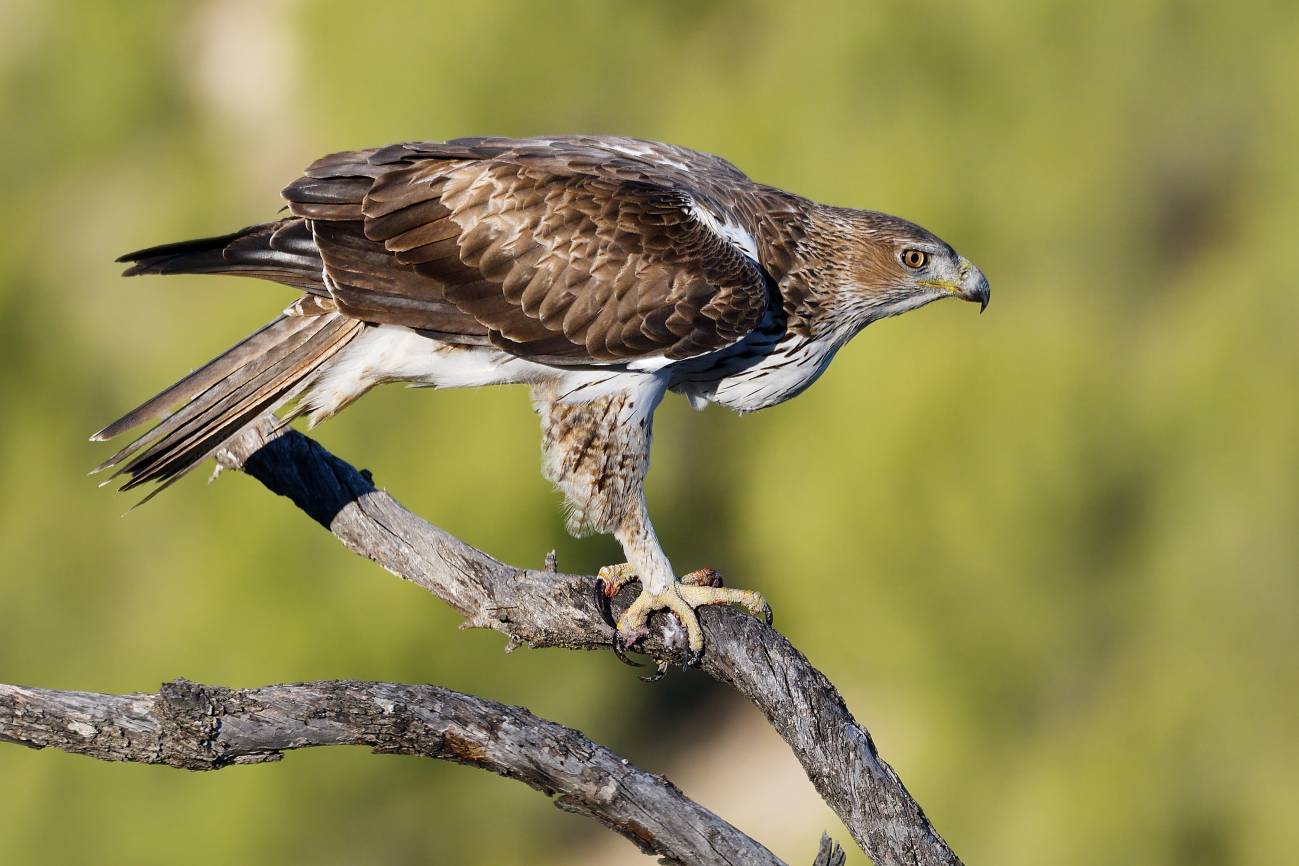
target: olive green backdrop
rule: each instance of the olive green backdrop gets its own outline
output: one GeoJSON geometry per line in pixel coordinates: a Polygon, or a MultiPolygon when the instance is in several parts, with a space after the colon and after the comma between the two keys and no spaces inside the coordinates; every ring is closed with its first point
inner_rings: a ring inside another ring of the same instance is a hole
{"type": "MultiPolygon", "coordinates": [[[[502,652],[500,635],[462,632],[442,604],[359,559],[247,478],[190,479],[140,511],[84,476],[108,452],[85,435],[274,315],[292,295],[278,286],[220,278],[118,279],[117,253],[273,218],[280,186],[322,152],[413,138],[590,130],[664,139],[725,155],[754,177],[825,202],[893,211],[932,228],[984,268],[994,290],[989,312],[947,303],[870,327],[799,400],[745,419],[668,400],[660,412],[649,492],[661,535],[679,568],[710,564],[772,599],[780,627],[838,683],[941,831],[970,864],[1277,864],[1299,841],[1299,580],[1299,171],[1299,7],[1291,2],[475,3],[5,2],[0,10],[0,681],[77,689],[144,692],[175,676],[232,686],[342,676],[436,683],[532,707],[688,784],[682,749],[721,748],[753,711],[697,673],[646,688],[607,653],[502,652]]],[[[6,864],[466,864],[602,862],[601,830],[520,785],[463,767],[335,749],[291,754],[283,763],[197,775],[0,746],[0,861],[6,864]]],[[[535,564],[554,546],[565,569],[591,569],[618,556],[610,542],[566,538],[556,497],[539,477],[536,423],[522,391],[438,393],[385,389],[318,431],[321,439],[427,517],[506,561],[535,564]]],[[[789,861],[807,862],[821,827],[847,839],[808,785],[746,786],[733,796],[778,801],[803,817],[776,848],[789,861]]],[[[726,788],[706,804],[728,815],[726,788]]]]}

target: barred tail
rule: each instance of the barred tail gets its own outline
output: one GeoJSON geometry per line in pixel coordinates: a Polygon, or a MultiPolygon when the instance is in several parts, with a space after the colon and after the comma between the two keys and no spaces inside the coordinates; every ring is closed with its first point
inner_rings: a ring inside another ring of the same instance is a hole
{"type": "Polygon", "coordinates": [[[305,296],[287,312],[200,368],[92,436],[92,441],[103,441],[158,418],[162,420],[95,469],[94,473],[117,467],[110,480],[124,474],[130,476],[121,489],[131,489],[154,480],[160,484],[141,501],[147,501],[232,440],[263,413],[276,410],[304,392],[325,364],[365,327],[364,323],[337,313],[330,299],[305,296]],[[174,413],[167,415],[169,409],[180,406],[174,413]]]}

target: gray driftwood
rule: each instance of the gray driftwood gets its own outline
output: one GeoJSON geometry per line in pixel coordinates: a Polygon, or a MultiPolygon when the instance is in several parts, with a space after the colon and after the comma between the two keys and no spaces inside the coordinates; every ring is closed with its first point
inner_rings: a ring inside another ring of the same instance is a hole
{"type": "MultiPolygon", "coordinates": [[[[280,429],[267,419],[218,455],[222,467],[243,470],[274,492],[287,497],[352,550],[434,594],[465,616],[464,627],[490,628],[509,636],[508,648],[519,646],[607,649],[613,636],[593,604],[594,576],[560,574],[549,557],[547,570],[522,569],[502,563],[411,513],[359,471],[296,431],[280,429]]],[[[837,690],[787,639],[755,618],[730,608],[706,607],[699,612],[708,645],[702,669],[744,694],[765,716],[790,747],[820,795],[833,808],[863,851],[880,866],[952,866],[961,862],[929,822],[894,771],[879,755],[869,733],[849,712],[837,690]]],[[[670,619],[659,616],[644,649],[659,658],[684,659],[684,646],[670,619]]],[[[830,864],[842,862],[842,854],[826,839],[816,862],[830,864]]],[[[690,863],[769,862],[719,859],[716,855],[690,863]]],[[[636,590],[629,587],[616,602],[615,609],[630,602],[636,590]]]]}

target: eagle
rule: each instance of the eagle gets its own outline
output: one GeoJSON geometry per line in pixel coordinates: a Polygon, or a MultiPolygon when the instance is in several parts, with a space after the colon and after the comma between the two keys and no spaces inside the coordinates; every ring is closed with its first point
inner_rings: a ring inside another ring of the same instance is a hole
{"type": "Polygon", "coordinates": [[[949,297],[988,304],[990,285],[978,267],[920,225],[884,213],[824,205],[752,180],[727,160],[680,146],[625,137],[574,135],[528,138],[481,137],[409,143],[325,155],[284,188],[285,216],[223,235],[152,247],[123,255],[125,274],[232,274],[280,282],[303,293],[273,321],[91,437],[101,442],[143,425],[153,425],[97,468],[126,476],[123,491],[154,483],[149,499],[229,443],[263,414],[279,412],[283,423],[304,414],[314,427],[381,383],[398,382],[441,388],[526,384],[542,426],[543,473],[564,495],[571,534],[613,533],[626,561],[600,569],[595,593],[620,658],[646,636],[649,615],[669,610],[686,630],[689,664],[701,661],[705,641],[694,610],[701,605],[736,604],[770,620],[770,608],[761,594],[725,586],[710,568],[677,576],[650,522],[645,493],[654,410],[670,391],[700,410],[711,402],[745,414],[797,396],[823,373],[840,348],[870,323],[949,297]],[[608,601],[631,580],[641,584],[640,596],[614,621],[608,601]]]}

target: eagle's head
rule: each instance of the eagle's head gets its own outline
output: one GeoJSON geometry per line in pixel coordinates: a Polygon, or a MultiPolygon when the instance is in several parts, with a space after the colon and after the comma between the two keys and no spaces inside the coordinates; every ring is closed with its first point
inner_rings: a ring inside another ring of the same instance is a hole
{"type": "Polygon", "coordinates": [[[987,306],[990,296],[989,282],[979,268],[930,231],[911,222],[883,213],[835,208],[833,218],[837,230],[826,233],[832,236],[836,256],[843,264],[835,283],[834,300],[841,322],[850,322],[854,331],[880,318],[899,314],[949,296],[979,303],[981,311],[987,306]]]}

